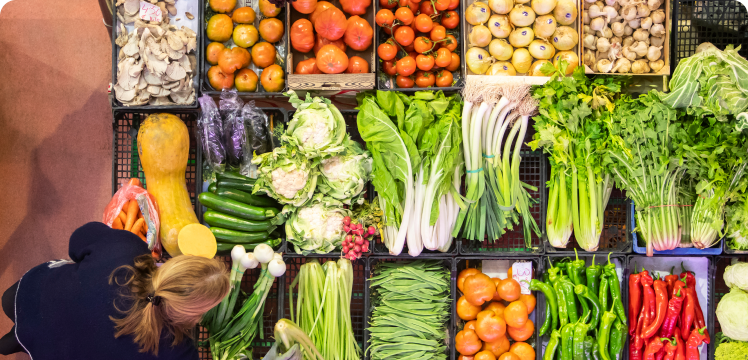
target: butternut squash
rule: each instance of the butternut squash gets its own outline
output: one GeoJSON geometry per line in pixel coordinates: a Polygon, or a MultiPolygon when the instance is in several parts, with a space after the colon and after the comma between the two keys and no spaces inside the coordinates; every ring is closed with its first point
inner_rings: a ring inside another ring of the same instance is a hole
{"type": "Polygon", "coordinates": [[[137,136],[138,151],[146,180],[147,191],[155,197],[160,219],[160,238],[163,248],[173,257],[181,254],[178,244],[178,234],[185,225],[199,223],[190,200],[186,185],[185,175],[189,152],[189,130],[182,120],[171,114],[162,113],[150,115],[141,125],[137,136]]]}
{"type": "Polygon", "coordinates": [[[189,224],[183,227],[178,236],[178,242],[179,250],[185,255],[199,256],[211,259],[216,255],[217,249],[217,243],[214,234],[205,226],[196,222],[195,224],[189,224]]]}

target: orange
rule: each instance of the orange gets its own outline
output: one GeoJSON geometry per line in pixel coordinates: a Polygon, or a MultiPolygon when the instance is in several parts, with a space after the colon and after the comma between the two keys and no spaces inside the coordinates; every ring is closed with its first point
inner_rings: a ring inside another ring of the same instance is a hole
{"type": "Polygon", "coordinates": [[[536,299],[532,294],[526,295],[528,294],[521,294],[519,300],[520,301],[524,303],[527,307],[527,311],[529,315],[532,313],[536,305],[536,299]]]}
{"type": "Polygon", "coordinates": [[[528,344],[524,342],[515,342],[510,348],[510,352],[518,356],[522,360],[535,360],[536,356],[535,350],[528,344]]]}
{"type": "Polygon", "coordinates": [[[521,360],[521,358],[514,354],[510,352],[507,352],[503,354],[496,360],[521,360]]]}
{"type": "Polygon", "coordinates": [[[474,355],[474,360],[496,360],[495,356],[492,352],[488,351],[481,351],[474,355]]]}
{"type": "Polygon", "coordinates": [[[484,342],[481,350],[487,350],[493,352],[494,356],[498,357],[505,353],[509,351],[510,347],[510,342],[506,336],[502,336],[502,337],[495,341],[491,342],[484,342]]]}
{"type": "Polygon", "coordinates": [[[208,38],[213,41],[221,42],[225,42],[231,39],[233,28],[233,22],[229,16],[225,14],[216,14],[211,17],[208,22],[206,26],[206,30],[208,38]]]}
{"type": "Polygon", "coordinates": [[[504,316],[504,311],[506,307],[503,303],[496,301],[492,301],[494,302],[490,302],[488,306],[486,306],[484,310],[491,310],[498,316],[503,318],[504,316]]]}
{"type": "Polygon", "coordinates": [[[504,318],[508,326],[516,328],[522,327],[528,321],[527,306],[520,301],[514,301],[507,306],[504,310],[504,318]]]}
{"type": "Polygon", "coordinates": [[[513,327],[507,327],[506,331],[509,337],[516,341],[524,341],[528,339],[533,335],[534,331],[534,325],[532,321],[528,319],[523,326],[515,328],[513,327]]]}
{"type": "MultiPolygon", "coordinates": [[[[520,284],[515,280],[511,278],[508,278],[501,281],[497,287],[497,291],[500,297],[504,300],[511,302],[519,299],[520,293],[520,284]]],[[[449,56],[448,61],[450,61],[445,64],[448,65],[451,63],[451,52],[449,52],[449,56]]]]}

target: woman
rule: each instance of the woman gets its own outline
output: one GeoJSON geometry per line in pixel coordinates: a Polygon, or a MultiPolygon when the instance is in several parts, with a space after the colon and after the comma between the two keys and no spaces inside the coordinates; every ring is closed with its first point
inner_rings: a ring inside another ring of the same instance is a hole
{"type": "Polygon", "coordinates": [[[6,355],[17,352],[27,352],[34,360],[55,359],[191,359],[198,359],[197,350],[189,335],[204,313],[219,303],[229,292],[230,284],[226,268],[219,260],[190,256],[178,256],[157,267],[146,245],[139,237],[127,231],[114,230],[101,223],[89,223],[76,230],[70,238],[69,251],[70,261],[55,261],[40,265],[30,270],[14,285],[2,295],[2,309],[15,324],[9,333],[0,339],[0,354],[6,355]]]}

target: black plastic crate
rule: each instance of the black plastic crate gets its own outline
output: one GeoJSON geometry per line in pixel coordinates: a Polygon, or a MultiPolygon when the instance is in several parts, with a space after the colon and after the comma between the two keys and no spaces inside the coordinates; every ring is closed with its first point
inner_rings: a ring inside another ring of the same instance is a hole
{"type": "MultiPolygon", "coordinates": [[[[478,268],[482,267],[482,261],[486,260],[491,261],[505,261],[513,263],[519,261],[528,261],[532,263],[533,271],[532,278],[539,278],[541,273],[540,264],[542,257],[534,256],[505,256],[505,254],[500,254],[504,256],[476,257],[458,257],[454,259],[455,265],[452,282],[453,290],[452,308],[453,326],[452,332],[453,340],[455,335],[463,329],[466,322],[459,317],[456,312],[456,304],[458,299],[462,296],[462,292],[458,289],[456,280],[460,272],[468,268],[478,268]]],[[[542,308],[540,300],[541,296],[539,290],[530,292],[535,296],[536,300],[535,310],[529,316],[529,320],[533,321],[534,328],[534,335],[525,342],[534,348],[538,359],[542,359],[542,356],[538,357],[539,351],[538,331],[539,327],[540,311],[537,311],[542,308]]],[[[460,355],[455,349],[454,344],[451,343],[453,360],[460,355]]],[[[506,335],[512,344],[515,342],[507,333],[506,335]]],[[[506,301],[501,300],[507,305],[506,301]]]]}
{"type": "MultiPolygon", "coordinates": [[[[373,275],[374,268],[378,263],[387,262],[396,262],[401,263],[410,262],[418,260],[435,261],[441,262],[445,268],[449,270],[451,274],[450,287],[450,292],[452,299],[451,317],[447,324],[448,333],[447,336],[447,345],[448,359],[456,359],[457,355],[454,347],[455,327],[457,317],[455,311],[456,275],[454,267],[456,261],[454,257],[444,256],[439,258],[435,257],[418,259],[412,258],[401,258],[378,256],[372,256],[368,258],[368,264],[366,274],[366,294],[365,335],[365,345],[368,349],[370,335],[368,331],[370,321],[372,314],[370,279],[373,275]]],[[[367,360],[371,358],[370,354],[367,352],[365,358],[367,360]]]]}
{"type": "Polygon", "coordinates": [[[710,42],[720,49],[724,49],[727,45],[732,44],[736,46],[743,45],[739,53],[744,57],[748,57],[748,13],[745,6],[736,0],[673,0],[674,28],[671,62],[673,70],[680,60],[694,54],[698,45],[704,42],[710,42]]]}
{"type": "MultiPolygon", "coordinates": [[[[112,193],[116,192],[123,182],[127,182],[131,178],[138,177],[147,189],[147,184],[139,158],[137,146],[137,136],[140,125],[149,115],[162,112],[158,110],[125,111],[114,111],[113,130],[113,136],[112,193]]],[[[195,140],[195,127],[198,114],[197,110],[171,110],[167,112],[181,118],[187,126],[190,134],[189,156],[185,174],[186,178],[186,184],[193,207],[196,203],[196,195],[200,190],[202,184],[200,180],[201,176],[201,152],[195,140]]]]}
{"type": "MultiPolygon", "coordinates": [[[[733,261],[748,262],[748,253],[741,255],[726,255],[718,256],[713,259],[713,272],[711,276],[713,279],[711,293],[712,297],[708,311],[708,315],[705,313],[708,323],[711,339],[711,344],[716,344],[715,334],[721,331],[721,327],[716,316],[716,309],[719,302],[723,296],[730,292],[730,288],[725,285],[723,274],[727,266],[731,265],[733,261]]],[[[716,346],[712,346],[709,352],[709,359],[714,359],[714,353],[716,350],[716,346]]]]}
{"type": "MultiPolygon", "coordinates": [[[[628,278],[629,272],[627,268],[628,262],[626,255],[622,254],[611,254],[610,261],[616,263],[617,269],[621,269],[621,273],[619,277],[620,287],[624,309],[628,317],[628,278]]],[[[546,254],[546,256],[541,257],[542,261],[538,273],[543,274],[550,268],[549,261],[554,263],[568,257],[572,260],[576,258],[568,254],[546,254]]],[[[590,266],[594,256],[594,263],[601,265],[607,264],[608,259],[606,254],[585,253],[579,253],[579,258],[585,260],[586,266],[590,266]]],[[[542,325],[541,319],[545,319],[545,310],[546,300],[544,294],[538,290],[536,309],[539,309],[538,322],[542,325]]],[[[539,337],[538,346],[536,350],[537,360],[542,359],[544,350],[550,339],[550,330],[544,335],[539,337]]],[[[627,339],[626,343],[622,351],[622,359],[628,359],[628,335],[626,335],[627,339]]]]}
{"type": "Polygon", "coordinates": [[[731,239],[729,236],[725,236],[722,240],[722,252],[725,254],[739,255],[748,256],[748,250],[737,250],[730,248],[730,245],[731,239]]]}
{"type": "MultiPolygon", "coordinates": [[[[604,222],[598,249],[595,253],[630,253],[632,249],[631,237],[627,235],[627,226],[630,222],[630,200],[625,197],[625,192],[614,187],[604,213],[604,222]]],[[[543,238],[546,254],[573,254],[575,249],[580,253],[593,253],[587,252],[580,247],[576,240],[573,231],[566,248],[555,248],[548,242],[545,229],[546,225],[543,220],[543,238]]]]}
{"type": "MultiPolygon", "coordinates": [[[[368,266],[365,257],[352,262],[353,268],[353,278],[351,306],[350,313],[354,336],[361,350],[362,360],[365,341],[364,333],[366,309],[368,305],[368,296],[365,284],[368,274],[368,266]]],[[[291,293],[290,286],[298,274],[300,267],[313,258],[308,258],[293,254],[288,254],[283,256],[286,266],[286,272],[284,276],[279,279],[283,290],[281,296],[280,317],[290,319],[290,297],[291,293]]],[[[339,257],[315,257],[313,259],[319,261],[321,266],[328,261],[337,261],[339,257]]],[[[295,302],[298,298],[298,287],[293,290],[293,296],[295,302]]],[[[294,310],[298,309],[294,304],[294,310]]]]}
{"type": "MultiPolygon", "coordinates": [[[[262,324],[262,333],[264,338],[261,338],[259,333],[251,344],[253,350],[252,354],[254,359],[258,360],[265,356],[274,342],[274,327],[279,318],[282,301],[282,293],[278,290],[283,278],[276,278],[273,283],[272,287],[265,301],[262,324]]],[[[238,307],[250,295],[253,293],[253,288],[261,273],[260,267],[245,271],[240,286],[247,296],[240,294],[237,302],[238,307]]],[[[197,335],[195,340],[198,346],[199,360],[212,360],[212,355],[208,344],[206,341],[209,335],[206,329],[198,325],[197,328],[197,335]],[[199,342],[206,342],[202,344],[199,342]]],[[[232,265],[232,261],[231,256],[217,256],[216,258],[224,262],[228,270],[232,265]]]]}

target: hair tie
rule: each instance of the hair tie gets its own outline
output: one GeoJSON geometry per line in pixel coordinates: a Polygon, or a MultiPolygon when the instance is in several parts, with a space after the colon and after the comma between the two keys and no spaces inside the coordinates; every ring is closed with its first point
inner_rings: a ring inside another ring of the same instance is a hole
{"type": "Polygon", "coordinates": [[[146,298],[149,302],[155,306],[159,306],[161,302],[162,298],[161,296],[154,296],[153,294],[148,296],[146,298]]]}

